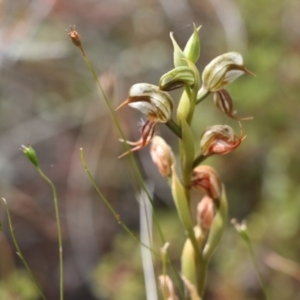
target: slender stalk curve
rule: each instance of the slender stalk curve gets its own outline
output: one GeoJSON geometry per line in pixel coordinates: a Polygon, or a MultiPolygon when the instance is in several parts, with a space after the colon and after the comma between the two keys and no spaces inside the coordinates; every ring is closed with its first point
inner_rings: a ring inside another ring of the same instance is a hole
{"type": "Polygon", "coordinates": [[[41,288],[31,270],[27,262],[22,253],[16,238],[15,235],[11,217],[10,212],[8,207],[7,202],[3,197],[2,200],[4,202],[7,214],[9,227],[12,239],[18,255],[23,263],[26,269],[26,270],[32,279],[38,290],[40,295],[43,299],[44,300],[46,300],[46,298],[41,288]]]}
{"type": "Polygon", "coordinates": [[[41,177],[49,184],[52,190],[54,203],[56,220],[58,237],[59,251],[59,275],[60,295],[60,300],[63,300],[63,286],[64,282],[63,263],[63,247],[62,236],[60,218],[59,210],[58,205],[58,201],[56,189],[54,185],[51,180],[47,177],[41,169],[37,166],[36,168],[41,177]]]}
{"type": "Polygon", "coordinates": [[[193,168],[194,168],[201,164],[207,157],[202,155],[201,153],[200,155],[198,155],[195,159],[193,163],[193,168]]]}
{"type": "MultiPolygon", "coordinates": [[[[80,47],[80,49],[86,64],[93,76],[101,93],[101,94],[105,101],[111,115],[114,123],[123,140],[126,140],[125,136],[117,117],[115,112],[107,96],[91,63],[83,48],[82,43],[80,47]]],[[[141,173],[132,153],[130,153],[129,156],[130,161],[132,165],[134,171],[142,188],[143,189],[152,205],[153,207],[153,201],[146,187],[142,177],[141,173]]],[[[153,217],[158,231],[163,244],[166,242],[162,232],[162,230],[159,224],[155,211],[153,211],[153,217]]],[[[129,150],[129,146],[125,143],[124,144],[127,152],[129,150]]]]}
{"type": "Polygon", "coordinates": [[[247,233],[245,240],[249,249],[250,254],[252,262],[254,266],[258,279],[260,283],[261,288],[264,294],[266,300],[269,300],[268,292],[263,281],[262,277],[257,260],[255,256],[251,241],[249,236],[247,233]]]}
{"type": "Polygon", "coordinates": [[[96,191],[110,211],[116,220],[119,225],[137,242],[144,247],[149,250],[154,254],[158,256],[160,255],[154,250],[145,244],[143,244],[139,238],[133,234],[131,230],[125,225],[120,217],[120,215],[116,212],[107,199],[101,191],[98,186],[89,169],[86,163],[84,156],[84,152],[82,148],[80,150],[80,155],[82,164],[86,172],[96,191]]]}
{"type": "Polygon", "coordinates": [[[196,104],[196,105],[203,101],[210,93],[210,91],[201,90],[201,88],[197,95],[196,104]]]}
{"type": "Polygon", "coordinates": [[[177,137],[181,139],[182,138],[182,134],[181,129],[176,122],[172,119],[166,123],[166,125],[177,137]]]}

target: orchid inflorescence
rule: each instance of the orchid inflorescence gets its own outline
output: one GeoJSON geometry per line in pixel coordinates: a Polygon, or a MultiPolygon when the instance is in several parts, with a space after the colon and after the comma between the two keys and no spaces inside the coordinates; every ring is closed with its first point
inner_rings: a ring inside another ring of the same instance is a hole
{"type": "MultiPolygon", "coordinates": [[[[199,298],[203,294],[207,264],[220,241],[227,217],[227,202],[224,187],[218,174],[215,169],[202,163],[208,156],[228,153],[239,147],[245,137],[242,130],[238,136],[229,125],[214,125],[207,128],[203,131],[200,140],[199,154],[194,149],[194,138],[191,129],[192,120],[196,105],[200,104],[208,95],[212,94],[216,106],[229,117],[238,121],[241,129],[241,121],[252,118],[236,118],[231,96],[225,88],[229,84],[245,73],[254,75],[245,68],[242,55],[236,52],[229,52],[221,55],[212,60],[204,69],[201,76],[195,65],[200,55],[199,28],[194,27],[194,31],[183,50],[178,45],[172,33],[171,38],[173,45],[174,68],[160,78],[158,85],[143,83],[134,84],[129,91],[128,98],[117,108],[128,106],[138,109],[147,117],[141,129],[141,137],[137,142],[122,141],[134,147],[119,157],[141,149],[151,144],[150,153],[153,161],[161,175],[165,177],[170,186],[178,215],[186,232],[187,238],[183,249],[181,263],[181,271],[183,284],[189,292],[195,294],[195,289],[199,298]],[[175,169],[175,157],[170,146],[165,142],[163,138],[155,134],[155,128],[160,122],[166,125],[179,137],[180,177],[175,169]],[[199,202],[194,217],[190,205],[190,191],[192,187],[204,192],[204,197],[199,202]],[[174,102],[168,91],[180,88],[184,89],[177,108],[177,121],[173,119],[174,102]]],[[[170,297],[168,299],[177,299],[175,293],[171,279],[164,273],[159,279],[161,285],[170,297]]]]}

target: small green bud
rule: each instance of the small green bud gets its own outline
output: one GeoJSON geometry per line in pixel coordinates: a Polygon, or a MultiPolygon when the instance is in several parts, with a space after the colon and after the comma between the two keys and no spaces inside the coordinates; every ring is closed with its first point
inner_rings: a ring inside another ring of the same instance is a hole
{"type": "Polygon", "coordinates": [[[31,162],[35,167],[39,167],[39,164],[37,155],[34,149],[30,146],[26,146],[22,145],[21,147],[23,152],[26,156],[31,162]]]}
{"type": "Polygon", "coordinates": [[[199,58],[200,54],[200,41],[198,31],[199,31],[201,27],[200,25],[197,29],[194,23],[194,31],[187,43],[184,49],[184,54],[188,59],[194,63],[196,63],[199,58]]]}
{"type": "Polygon", "coordinates": [[[130,88],[129,93],[127,100],[120,105],[117,109],[127,105],[139,110],[147,116],[149,120],[153,122],[166,123],[170,120],[172,116],[173,106],[173,101],[170,95],[166,92],[160,90],[158,86],[146,83],[139,83],[135,84],[130,88]]]}
{"type": "Polygon", "coordinates": [[[191,86],[194,84],[195,80],[195,75],[192,69],[186,66],[179,66],[168,72],[164,74],[161,78],[159,83],[159,87],[161,90],[168,91],[180,88],[186,86],[191,86]]]}

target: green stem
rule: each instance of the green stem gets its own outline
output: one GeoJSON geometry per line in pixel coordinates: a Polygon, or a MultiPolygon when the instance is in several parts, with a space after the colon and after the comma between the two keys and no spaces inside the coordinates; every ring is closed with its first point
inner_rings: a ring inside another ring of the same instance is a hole
{"type": "Polygon", "coordinates": [[[200,155],[198,155],[195,159],[193,163],[193,169],[202,163],[207,157],[202,155],[201,153],[200,155]]]}
{"type": "Polygon", "coordinates": [[[17,251],[17,253],[24,265],[28,273],[32,279],[36,286],[41,296],[44,300],[46,300],[46,298],[41,288],[33,274],[23,255],[19,246],[17,240],[15,236],[14,229],[12,223],[11,217],[6,200],[3,197],[2,200],[4,202],[6,209],[8,220],[9,227],[13,242],[17,251]]]}
{"type": "Polygon", "coordinates": [[[201,88],[198,93],[197,96],[196,105],[203,101],[210,93],[210,91],[205,90],[201,88]]]}
{"type": "Polygon", "coordinates": [[[217,247],[218,246],[223,234],[225,228],[227,224],[228,214],[228,206],[226,194],[225,187],[226,186],[222,185],[222,193],[220,199],[219,198],[220,203],[218,207],[217,207],[217,211],[211,228],[208,237],[206,244],[203,250],[203,254],[204,260],[208,263],[213,254],[217,247]]]}
{"type": "Polygon", "coordinates": [[[56,220],[57,226],[58,239],[59,257],[59,275],[60,295],[60,300],[63,300],[63,281],[64,283],[63,274],[63,247],[62,238],[61,227],[59,211],[58,205],[58,201],[56,189],[54,185],[51,180],[47,177],[41,169],[37,166],[36,168],[41,177],[49,184],[52,190],[54,203],[56,220]]]}
{"type": "Polygon", "coordinates": [[[197,290],[200,296],[203,297],[204,292],[205,288],[206,281],[207,269],[208,263],[203,260],[202,261],[201,265],[198,265],[197,268],[197,275],[198,281],[197,286],[197,290]]]}
{"type": "Polygon", "coordinates": [[[166,123],[166,125],[176,136],[177,134],[177,137],[181,139],[182,138],[182,134],[181,129],[177,123],[172,119],[166,123]]]}
{"type": "Polygon", "coordinates": [[[212,226],[208,235],[207,241],[202,253],[203,261],[203,267],[202,271],[200,270],[199,279],[200,277],[198,288],[200,296],[202,296],[204,291],[206,275],[207,266],[221,239],[225,228],[227,224],[228,212],[228,207],[226,193],[224,185],[222,185],[222,193],[220,199],[219,198],[220,203],[217,210],[212,226]]]}
{"type": "Polygon", "coordinates": [[[110,211],[115,218],[119,225],[121,225],[124,230],[137,242],[141,245],[149,250],[154,254],[158,256],[159,254],[157,253],[151,248],[145,244],[141,242],[139,238],[135,236],[129,228],[125,225],[120,217],[120,216],[114,209],[99,188],[88,167],[85,160],[84,155],[83,149],[81,147],[80,151],[80,155],[82,164],[86,172],[96,191],[110,211]]]}
{"type": "MultiPolygon", "coordinates": [[[[107,96],[92,65],[84,50],[82,44],[80,48],[80,49],[86,64],[93,76],[101,93],[101,94],[105,101],[110,113],[114,123],[123,140],[127,140],[126,139],[120,124],[113,108],[107,96]]],[[[143,180],[141,173],[132,153],[130,153],[129,158],[134,171],[142,188],[146,194],[153,207],[153,201],[143,180]]],[[[158,231],[163,244],[166,242],[163,236],[162,230],[159,225],[155,211],[153,211],[153,217],[158,231]]],[[[129,146],[125,143],[124,144],[127,152],[129,150],[129,146]]]]}
{"type": "Polygon", "coordinates": [[[262,277],[257,260],[256,260],[254,252],[250,238],[247,231],[244,231],[244,239],[246,242],[249,249],[250,254],[251,258],[253,264],[259,281],[266,300],[269,300],[269,298],[267,290],[263,281],[262,277]]]}

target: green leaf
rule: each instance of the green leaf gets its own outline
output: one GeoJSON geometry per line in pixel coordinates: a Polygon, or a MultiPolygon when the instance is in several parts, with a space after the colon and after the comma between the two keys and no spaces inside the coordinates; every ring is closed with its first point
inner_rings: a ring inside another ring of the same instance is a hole
{"type": "Polygon", "coordinates": [[[182,138],[180,141],[180,151],[181,161],[182,173],[183,181],[185,186],[189,186],[191,178],[191,174],[193,169],[193,164],[195,153],[194,142],[194,138],[190,127],[184,118],[179,114],[178,115],[178,119],[182,134],[182,138]]]}
{"type": "Polygon", "coordinates": [[[197,29],[194,23],[194,31],[190,38],[189,39],[184,49],[184,54],[188,59],[194,63],[196,63],[200,56],[200,42],[199,35],[198,33],[201,27],[200,25],[197,29]]]}
{"type": "Polygon", "coordinates": [[[189,281],[195,284],[196,284],[197,280],[196,279],[196,267],[195,252],[194,248],[190,239],[187,239],[184,245],[181,257],[181,271],[182,275],[186,277],[189,281]]]}
{"type": "Polygon", "coordinates": [[[173,55],[174,65],[176,67],[183,66],[187,66],[187,63],[181,58],[186,58],[185,54],[183,52],[179,46],[178,45],[175,39],[174,40],[173,32],[171,32],[170,35],[170,37],[172,41],[174,49],[173,55]]]}
{"type": "Polygon", "coordinates": [[[210,230],[209,236],[205,247],[203,251],[203,257],[207,263],[216,249],[220,241],[223,234],[223,232],[226,226],[228,213],[228,209],[226,193],[224,184],[223,186],[222,184],[222,192],[220,200],[220,204],[215,217],[214,220],[213,224],[210,230]]]}
{"type": "Polygon", "coordinates": [[[193,230],[192,219],[190,213],[189,205],[189,201],[187,197],[186,190],[178,178],[177,174],[173,166],[172,169],[172,180],[171,184],[172,184],[171,188],[172,194],[175,204],[180,220],[184,227],[187,233],[192,233],[193,235],[193,230]]]}

